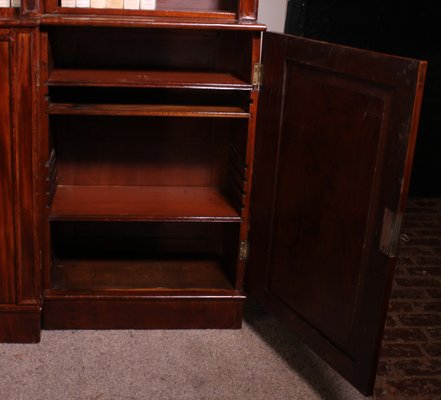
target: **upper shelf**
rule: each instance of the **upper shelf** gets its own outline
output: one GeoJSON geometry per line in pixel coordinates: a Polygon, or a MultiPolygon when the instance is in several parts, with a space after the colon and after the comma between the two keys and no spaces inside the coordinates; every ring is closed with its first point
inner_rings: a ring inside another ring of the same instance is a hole
{"type": "Polygon", "coordinates": [[[167,71],[145,71],[113,70],[55,69],[51,73],[47,82],[48,86],[78,86],[101,87],[133,87],[156,88],[174,88],[197,89],[217,89],[240,90],[252,90],[253,86],[245,81],[229,73],[211,72],[189,72],[167,71]]]}
{"type": "Polygon", "coordinates": [[[265,31],[267,26],[252,20],[243,20],[216,18],[203,18],[185,17],[185,15],[178,17],[147,15],[137,12],[134,13],[129,10],[115,10],[120,12],[120,15],[106,14],[88,14],[65,13],[43,14],[40,21],[44,25],[90,26],[103,27],[131,27],[154,28],[177,29],[225,30],[246,31],[265,31]]]}

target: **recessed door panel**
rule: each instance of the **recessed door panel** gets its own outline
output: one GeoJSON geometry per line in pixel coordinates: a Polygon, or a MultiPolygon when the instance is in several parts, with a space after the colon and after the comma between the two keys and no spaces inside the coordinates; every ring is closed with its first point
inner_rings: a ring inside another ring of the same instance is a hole
{"type": "Polygon", "coordinates": [[[13,183],[12,146],[11,113],[10,96],[11,92],[10,69],[10,43],[8,37],[9,30],[0,30],[0,188],[0,286],[0,304],[8,304],[15,303],[16,298],[15,287],[15,261],[14,238],[14,218],[13,183]]]}

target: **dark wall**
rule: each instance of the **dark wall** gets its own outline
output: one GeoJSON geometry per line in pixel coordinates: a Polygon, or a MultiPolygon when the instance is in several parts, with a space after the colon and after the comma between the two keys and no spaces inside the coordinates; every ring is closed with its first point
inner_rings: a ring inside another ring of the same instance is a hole
{"type": "Polygon", "coordinates": [[[437,38],[441,37],[441,17],[435,0],[391,0],[387,1],[371,0],[367,2],[359,3],[352,0],[289,0],[286,32],[317,39],[409,57],[424,59],[429,62],[423,106],[414,164],[414,169],[411,184],[411,196],[441,196],[441,41],[437,38]]]}

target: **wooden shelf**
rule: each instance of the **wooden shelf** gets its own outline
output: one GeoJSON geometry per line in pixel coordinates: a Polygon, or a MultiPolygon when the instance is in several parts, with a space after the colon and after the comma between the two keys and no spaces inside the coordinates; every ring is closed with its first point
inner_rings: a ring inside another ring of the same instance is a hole
{"type": "Polygon", "coordinates": [[[54,282],[53,289],[60,290],[98,290],[149,289],[196,290],[203,289],[212,291],[217,290],[234,290],[227,278],[220,262],[214,257],[190,257],[186,254],[186,257],[176,258],[161,258],[149,260],[56,260],[54,264],[54,282]]]}
{"type": "Polygon", "coordinates": [[[49,105],[49,114],[54,115],[99,115],[128,116],[148,116],[171,117],[224,118],[250,118],[250,114],[240,107],[185,105],[139,105],[135,104],[131,105],[127,104],[79,104],[53,103],[49,105]]]}
{"type": "Polygon", "coordinates": [[[161,187],[139,186],[96,186],[60,185],[57,189],[50,212],[49,220],[56,220],[67,221],[71,220],[86,221],[173,221],[240,222],[241,218],[239,214],[219,190],[211,187],[161,187]]]}
{"type": "Polygon", "coordinates": [[[198,16],[186,17],[181,13],[180,17],[166,16],[160,16],[156,13],[151,15],[147,12],[136,11],[132,14],[126,10],[116,10],[119,15],[75,14],[69,11],[73,10],[60,7],[55,14],[44,14],[41,18],[42,25],[99,26],[124,27],[141,27],[147,29],[155,29],[159,28],[174,29],[200,29],[207,30],[211,29],[218,30],[265,31],[266,25],[250,20],[225,19],[225,17],[230,18],[230,14],[209,13],[203,17],[199,12],[198,16]],[[124,11],[124,16],[121,15],[121,11],[124,11]]]}
{"type": "Polygon", "coordinates": [[[100,87],[133,87],[156,88],[175,88],[198,89],[218,89],[241,90],[252,90],[252,85],[237,77],[229,73],[211,72],[154,71],[112,70],[60,69],[55,69],[51,73],[47,82],[48,86],[77,86],[100,87]]]}

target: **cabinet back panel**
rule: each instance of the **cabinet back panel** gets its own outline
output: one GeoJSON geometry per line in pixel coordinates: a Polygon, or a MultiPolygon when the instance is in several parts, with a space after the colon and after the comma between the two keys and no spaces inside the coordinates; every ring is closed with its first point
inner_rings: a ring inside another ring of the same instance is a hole
{"type": "Polygon", "coordinates": [[[103,289],[122,288],[149,288],[154,287],[187,288],[193,287],[204,288],[228,288],[234,277],[240,224],[160,223],[86,223],[64,222],[51,224],[54,248],[54,256],[52,276],[52,288],[69,289],[99,288],[103,289]]]}
{"type": "Polygon", "coordinates": [[[218,34],[214,32],[204,32],[180,31],[175,34],[160,30],[118,29],[96,28],[78,28],[63,27],[50,30],[49,35],[54,68],[119,69],[191,69],[210,70],[214,68],[216,57],[216,45],[218,34]]]}
{"type": "Polygon", "coordinates": [[[223,180],[229,137],[228,132],[214,133],[213,126],[215,122],[211,119],[170,119],[91,117],[68,117],[64,116],[52,120],[58,166],[58,183],[66,185],[87,185],[180,186],[219,186],[223,180]]]}
{"type": "Polygon", "coordinates": [[[251,78],[252,65],[252,44],[253,32],[246,32],[174,30],[170,32],[165,30],[112,28],[57,27],[48,29],[49,45],[49,51],[48,58],[51,62],[51,67],[58,69],[154,70],[205,71],[214,71],[229,72],[249,82],[251,78]]]}
{"type": "Polygon", "coordinates": [[[51,224],[55,253],[55,257],[64,259],[71,258],[122,258],[126,259],[168,254],[183,253],[191,254],[202,253],[222,253],[223,231],[227,231],[228,237],[237,236],[237,226],[232,225],[189,223],[146,223],[124,222],[59,222],[51,224]]]}

